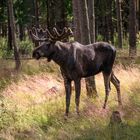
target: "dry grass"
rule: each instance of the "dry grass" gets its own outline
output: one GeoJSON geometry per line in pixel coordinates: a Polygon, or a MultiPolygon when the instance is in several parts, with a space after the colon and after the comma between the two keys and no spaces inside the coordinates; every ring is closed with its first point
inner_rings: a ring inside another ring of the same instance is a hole
{"type": "Polygon", "coordinates": [[[138,140],[140,129],[139,121],[140,117],[140,94],[139,96],[140,89],[139,85],[140,81],[140,72],[139,68],[133,67],[125,67],[121,65],[116,65],[114,69],[115,74],[121,82],[121,91],[123,103],[123,108],[118,108],[117,97],[115,88],[111,85],[112,89],[109,97],[108,106],[106,110],[102,109],[105,94],[104,93],[104,85],[103,81],[102,74],[96,75],[97,91],[98,89],[99,98],[95,99],[88,99],[85,93],[85,85],[83,80],[82,83],[82,93],[80,106],[81,114],[79,118],[75,112],[74,93],[72,96],[71,108],[71,112],[68,120],[65,122],[63,116],[65,108],[65,101],[64,92],[63,81],[59,73],[41,73],[37,75],[31,75],[31,76],[23,74],[18,81],[8,84],[7,88],[2,93],[4,97],[1,106],[0,114],[1,112],[0,127],[1,129],[0,138],[4,138],[7,140],[14,139],[18,140],[22,139],[37,140],[64,140],[62,139],[69,140],[85,140],[94,139],[98,140],[102,139],[107,140],[112,140],[111,135],[111,131],[109,125],[110,118],[112,111],[117,110],[121,113],[123,121],[123,125],[118,128],[122,132],[117,131],[116,139],[123,140],[131,140],[130,137],[134,140],[138,140]]]}

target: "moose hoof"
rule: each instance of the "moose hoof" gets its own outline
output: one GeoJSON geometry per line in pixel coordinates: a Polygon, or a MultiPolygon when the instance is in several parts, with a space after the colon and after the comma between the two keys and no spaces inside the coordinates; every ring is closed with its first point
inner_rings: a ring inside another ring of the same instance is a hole
{"type": "Polygon", "coordinates": [[[76,112],[78,117],[79,115],[80,117],[80,112],[76,112]]]}
{"type": "Polygon", "coordinates": [[[64,120],[67,120],[68,118],[68,113],[65,113],[64,116],[64,120]]]}
{"type": "Polygon", "coordinates": [[[122,106],[122,101],[120,100],[118,100],[118,105],[121,106],[122,106]]]}
{"type": "Polygon", "coordinates": [[[105,106],[104,104],[103,109],[106,109],[106,105],[105,106]]]}

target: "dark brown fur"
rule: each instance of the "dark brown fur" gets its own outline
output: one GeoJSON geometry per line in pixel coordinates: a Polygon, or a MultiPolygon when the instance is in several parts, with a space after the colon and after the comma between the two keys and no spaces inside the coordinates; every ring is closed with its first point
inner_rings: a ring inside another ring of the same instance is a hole
{"type": "Polygon", "coordinates": [[[114,84],[117,90],[118,100],[119,104],[121,104],[120,87],[120,83],[119,81],[113,73],[112,70],[116,54],[116,52],[115,48],[111,45],[107,43],[103,42],[98,42],[93,44],[87,45],[83,45],[77,42],[69,43],[63,43],[59,41],[53,42],[46,42],[48,41],[44,42],[37,48],[33,51],[33,57],[37,59],[41,57],[45,57],[50,61],[52,60],[57,63],[60,67],[62,74],[64,78],[64,82],[66,93],[66,115],[68,115],[70,102],[71,92],[71,83],[73,80],[75,84],[75,88],[76,96],[75,95],[76,109],[77,113],[79,113],[79,101],[81,89],[81,78],[95,75],[101,72],[103,73],[105,88],[105,93],[106,93],[104,105],[103,107],[105,108],[107,102],[110,89],[110,81],[114,84]]]}

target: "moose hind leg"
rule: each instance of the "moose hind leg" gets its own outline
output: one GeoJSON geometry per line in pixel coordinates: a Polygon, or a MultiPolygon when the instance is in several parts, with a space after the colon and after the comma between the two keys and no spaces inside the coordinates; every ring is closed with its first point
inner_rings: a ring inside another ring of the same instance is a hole
{"type": "Polygon", "coordinates": [[[103,107],[105,110],[106,106],[107,103],[110,90],[110,81],[111,75],[103,72],[104,81],[105,91],[105,99],[103,107]]]}
{"type": "Polygon", "coordinates": [[[112,71],[111,77],[111,81],[115,87],[117,91],[118,102],[120,106],[121,105],[122,105],[121,95],[120,88],[120,82],[114,74],[112,71]]]}

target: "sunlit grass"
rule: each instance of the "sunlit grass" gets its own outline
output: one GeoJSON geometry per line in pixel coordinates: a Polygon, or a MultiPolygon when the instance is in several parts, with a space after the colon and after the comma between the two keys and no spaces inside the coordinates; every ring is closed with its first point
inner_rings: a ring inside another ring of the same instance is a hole
{"type": "Polygon", "coordinates": [[[17,82],[10,83],[7,87],[3,92],[3,97],[1,101],[0,114],[0,138],[21,140],[25,139],[38,140],[38,139],[45,140],[91,140],[93,139],[98,140],[110,140],[114,139],[125,140],[139,140],[140,125],[139,121],[140,117],[140,94],[139,96],[140,89],[139,85],[140,81],[140,69],[133,67],[134,68],[129,67],[123,68],[125,67],[121,65],[117,65],[114,70],[115,74],[119,79],[121,83],[121,91],[123,103],[123,108],[118,107],[116,91],[112,84],[112,89],[109,98],[107,109],[102,109],[105,94],[104,93],[104,86],[103,81],[102,74],[97,75],[96,78],[97,88],[99,97],[95,99],[88,99],[86,95],[84,81],[82,81],[82,90],[80,106],[80,117],[75,113],[74,92],[72,95],[70,111],[70,114],[67,120],[64,119],[65,103],[65,98],[63,84],[60,74],[46,72],[41,74],[28,76],[23,74],[17,82]],[[121,125],[115,126],[115,128],[110,127],[110,117],[113,110],[117,110],[121,113],[123,122],[121,125]],[[50,92],[49,88],[50,89],[57,85],[56,92],[50,92]]]}

